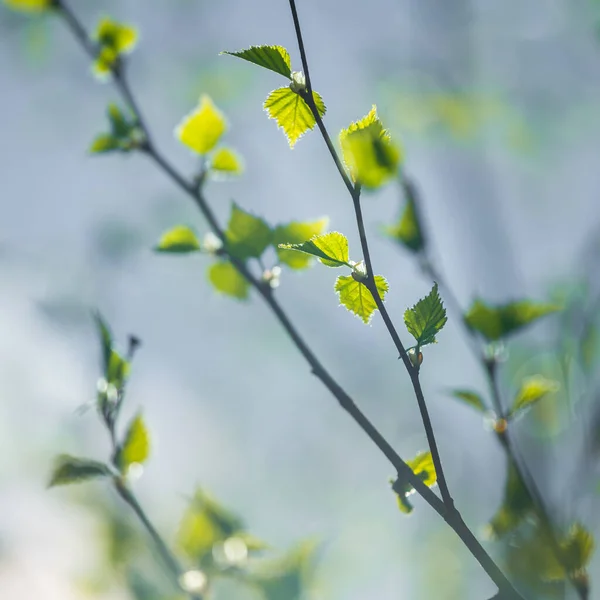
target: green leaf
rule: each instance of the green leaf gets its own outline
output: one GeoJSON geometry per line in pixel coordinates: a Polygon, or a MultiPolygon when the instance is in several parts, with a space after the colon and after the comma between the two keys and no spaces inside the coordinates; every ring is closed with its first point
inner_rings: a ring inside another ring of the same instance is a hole
{"type": "Polygon", "coordinates": [[[163,234],[160,239],[154,250],[158,252],[169,253],[187,253],[200,251],[200,243],[194,231],[189,226],[180,225],[174,227],[163,234]]]}
{"type": "Polygon", "coordinates": [[[561,541],[561,547],[565,561],[566,570],[572,576],[582,572],[589,566],[594,549],[594,539],[591,533],[584,528],[580,523],[574,523],[570,529],[565,539],[561,541]]]}
{"type": "Polygon", "coordinates": [[[401,158],[401,154],[399,150],[392,142],[388,132],[383,127],[377,115],[375,105],[365,117],[340,132],[340,142],[344,162],[349,170],[352,179],[368,189],[376,189],[398,174],[397,173],[401,158]]]}
{"type": "Polygon", "coordinates": [[[98,43],[99,51],[93,66],[94,73],[100,78],[105,78],[110,74],[117,64],[120,57],[124,54],[133,50],[137,41],[138,35],[134,27],[114,21],[109,18],[102,18],[98,24],[94,36],[94,40],[98,43]]]}
{"type": "Polygon", "coordinates": [[[237,57],[255,64],[264,68],[280,74],[287,78],[291,78],[291,60],[288,52],[284,47],[275,45],[263,45],[259,46],[252,46],[247,49],[232,52],[224,51],[220,53],[237,57]]]}
{"type": "Polygon", "coordinates": [[[228,260],[215,263],[209,267],[208,278],[217,291],[230,296],[243,300],[248,297],[249,289],[249,284],[246,280],[228,260]]]}
{"type": "Polygon", "coordinates": [[[406,310],[404,314],[404,319],[407,329],[415,339],[419,347],[429,344],[436,343],[436,336],[443,327],[447,321],[446,311],[438,292],[438,284],[435,283],[429,295],[422,299],[414,306],[406,310]]]}
{"type": "Polygon", "coordinates": [[[311,260],[310,256],[303,253],[291,250],[287,250],[280,246],[292,244],[299,244],[316,236],[319,236],[327,226],[328,222],[328,218],[323,218],[313,222],[291,222],[287,224],[277,226],[273,232],[272,244],[276,249],[279,261],[291,268],[298,270],[307,268],[310,264],[311,260]]]}
{"type": "MultiPolygon", "coordinates": [[[[289,145],[292,149],[301,136],[316,125],[316,120],[310,108],[300,94],[286,86],[272,91],[264,102],[264,107],[270,118],[276,120],[277,124],[284,132],[288,140],[289,145]]],[[[320,95],[313,91],[313,100],[320,116],[323,117],[326,111],[325,105],[320,95]]]]}
{"type": "Polygon", "coordinates": [[[225,233],[228,251],[234,256],[240,259],[244,260],[252,257],[256,258],[260,257],[265,250],[271,243],[272,235],[271,229],[265,221],[243,210],[233,202],[227,231],[225,233]]]}
{"type": "Polygon", "coordinates": [[[526,410],[549,394],[555,393],[561,387],[557,381],[548,379],[540,375],[525,379],[514,400],[513,405],[508,416],[512,418],[526,410]]]}
{"type": "Polygon", "coordinates": [[[495,341],[515,332],[532,323],[538,319],[561,309],[558,305],[534,302],[529,300],[516,301],[500,305],[490,305],[477,298],[464,317],[465,323],[472,329],[478,332],[489,341],[495,341]]]}
{"type": "Polygon", "coordinates": [[[14,10],[26,13],[41,13],[54,7],[53,0],[4,0],[4,3],[10,8],[14,10]]]}
{"type": "Polygon", "coordinates": [[[94,140],[89,148],[89,152],[93,154],[102,154],[118,150],[122,150],[121,144],[119,140],[110,134],[99,134],[94,140]]]}
{"type": "Polygon", "coordinates": [[[111,471],[105,464],[92,460],[75,457],[68,455],[60,455],[55,459],[55,463],[48,486],[51,487],[86,481],[103,477],[107,477],[111,475],[111,471]]]}
{"type": "Polygon", "coordinates": [[[112,339],[112,335],[107,324],[99,312],[94,312],[94,320],[100,337],[102,356],[102,367],[105,374],[108,370],[111,356],[113,343],[112,339]]]}
{"type": "Polygon", "coordinates": [[[243,530],[243,524],[237,516],[225,508],[202,490],[198,489],[184,514],[177,533],[177,545],[188,559],[198,563],[210,559],[213,546],[218,542],[223,541],[243,530]]]}
{"type": "Polygon", "coordinates": [[[223,114],[214,105],[212,101],[207,95],[203,95],[196,109],[184,118],[180,124],[176,129],[175,134],[178,139],[186,146],[198,154],[203,155],[211,151],[216,145],[227,129],[227,122],[223,114]]]}
{"type": "Polygon", "coordinates": [[[129,425],[124,441],[118,454],[117,463],[121,472],[126,475],[131,464],[142,464],[147,460],[150,450],[150,437],[141,414],[137,414],[129,425]]]}
{"type": "Polygon", "coordinates": [[[509,461],[503,501],[500,508],[492,519],[489,524],[489,531],[494,537],[499,538],[513,530],[530,515],[535,512],[534,505],[529,493],[524,485],[514,464],[509,461]]]}
{"type": "MultiPolygon", "coordinates": [[[[416,476],[417,476],[429,487],[433,486],[437,481],[437,477],[431,453],[431,451],[418,453],[412,460],[406,461],[408,465],[416,476]]],[[[408,482],[399,479],[393,482],[393,488],[397,496],[398,507],[404,514],[409,514],[413,511],[413,507],[407,498],[415,492],[414,487],[408,482]]]]}
{"type": "Polygon", "coordinates": [[[111,128],[111,134],[117,138],[124,138],[129,136],[131,129],[131,125],[116,104],[110,103],[107,108],[107,113],[111,128]]]}
{"type": "Polygon", "coordinates": [[[111,349],[108,363],[108,367],[105,373],[105,377],[108,383],[113,385],[119,390],[123,387],[125,380],[129,373],[130,367],[130,363],[125,359],[115,350],[111,349]]]}
{"type": "Polygon", "coordinates": [[[324,234],[314,236],[307,241],[300,243],[294,243],[278,244],[278,248],[282,250],[297,251],[317,257],[322,264],[331,267],[350,266],[349,259],[348,240],[344,235],[338,232],[329,232],[324,234]]]}
{"type": "Polygon", "coordinates": [[[211,170],[220,174],[238,175],[243,172],[243,163],[241,157],[233,150],[225,147],[221,147],[215,151],[210,160],[210,168],[211,170]]]}
{"type": "Polygon", "coordinates": [[[449,392],[454,397],[466,403],[481,412],[485,412],[486,408],[485,404],[480,394],[469,390],[456,389],[449,392]]]}
{"type": "MultiPolygon", "coordinates": [[[[365,324],[369,323],[375,310],[377,309],[377,305],[371,293],[364,283],[358,281],[351,275],[349,276],[339,276],[336,281],[335,286],[335,290],[339,295],[340,303],[351,312],[358,316],[365,324]]],[[[373,277],[380,297],[383,301],[385,294],[389,289],[389,285],[384,277],[377,275],[373,277]]]]}
{"type": "Polygon", "coordinates": [[[425,248],[425,239],[418,215],[414,197],[411,195],[407,197],[406,204],[398,222],[394,225],[385,227],[384,231],[387,235],[413,252],[417,253],[421,251],[425,248]]]}

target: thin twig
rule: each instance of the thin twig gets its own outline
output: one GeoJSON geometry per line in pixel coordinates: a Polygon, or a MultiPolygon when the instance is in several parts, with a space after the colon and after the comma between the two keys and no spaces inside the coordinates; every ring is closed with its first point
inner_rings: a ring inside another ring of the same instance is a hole
{"type": "MultiPolygon", "coordinates": [[[[228,258],[240,273],[259,293],[269,306],[284,329],[310,366],[312,371],[324,384],[347,412],[387,458],[397,471],[398,478],[408,482],[457,534],[471,553],[502,592],[512,600],[524,600],[487,553],[456,510],[452,510],[428,487],[414,473],[395,451],[349,396],[326,370],[304,341],[272,294],[272,290],[251,274],[245,263],[229,255],[228,258]]],[[[148,144],[142,148],[171,180],[179,186],[195,203],[217,236],[224,242],[225,235],[199,188],[185,179],[158,151],[151,142],[148,128],[141,116],[133,95],[122,70],[116,78],[117,87],[136,115],[139,126],[145,134],[148,144]]],[[[120,485],[117,489],[122,498],[130,505],[151,535],[160,551],[170,552],[139,505],[130,489],[120,485]]],[[[69,15],[66,20],[86,51],[94,59],[96,50],[90,51],[89,39],[82,26],[62,0],[60,0],[59,7],[64,15],[69,15]]]]}

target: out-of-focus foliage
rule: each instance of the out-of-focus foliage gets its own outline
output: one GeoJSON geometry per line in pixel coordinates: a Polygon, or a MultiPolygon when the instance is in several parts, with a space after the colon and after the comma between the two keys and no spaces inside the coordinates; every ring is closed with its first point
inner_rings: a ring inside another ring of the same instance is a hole
{"type": "Polygon", "coordinates": [[[180,254],[181,253],[200,252],[201,246],[196,234],[191,227],[180,225],[172,228],[164,233],[159,240],[158,244],[156,245],[155,250],[159,252],[180,254]]]}
{"type": "Polygon", "coordinates": [[[93,69],[98,78],[106,80],[117,66],[122,56],[127,53],[131,52],[134,48],[138,38],[138,34],[135,28],[129,25],[117,22],[107,17],[103,17],[98,23],[95,31],[94,38],[97,43],[99,48],[93,69]]]}
{"type": "Polygon", "coordinates": [[[75,457],[67,455],[61,455],[56,458],[55,463],[49,483],[49,487],[82,482],[87,480],[107,477],[111,475],[110,469],[104,464],[97,461],[75,457]]]}
{"type": "Polygon", "coordinates": [[[406,198],[406,203],[396,224],[385,226],[383,230],[385,234],[414,253],[422,252],[425,248],[426,241],[423,228],[421,224],[412,185],[409,184],[404,186],[406,198]]]}
{"type": "Polygon", "coordinates": [[[30,13],[37,13],[42,12],[51,8],[53,4],[53,0],[4,0],[4,3],[9,7],[15,10],[30,13]]]}
{"type": "MultiPolygon", "coordinates": [[[[406,461],[411,470],[429,487],[433,486],[437,480],[433,459],[430,451],[418,453],[412,460],[406,461]]],[[[409,514],[413,511],[413,507],[408,498],[415,492],[414,487],[407,481],[398,480],[392,481],[392,486],[397,497],[398,507],[402,513],[409,514]]]]}

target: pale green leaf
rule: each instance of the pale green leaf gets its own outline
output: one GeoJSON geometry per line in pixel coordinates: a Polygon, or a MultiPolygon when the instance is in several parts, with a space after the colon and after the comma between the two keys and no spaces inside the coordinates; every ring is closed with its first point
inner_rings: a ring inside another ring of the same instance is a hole
{"type": "Polygon", "coordinates": [[[48,486],[49,487],[74,483],[110,476],[112,472],[105,464],[92,460],[75,457],[68,455],[60,455],[55,459],[55,463],[48,486]]]}
{"type": "Polygon", "coordinates": [[[393,225],[385,227],[384,232],[391,238],[400,243],[413,252],[421,252],[425,247],[425,240],[414,197],[410,194],[407,198],[404,209],[397,223],[393,225]]]}
{"type": "Polygon", "coordinates": [[[129,425],[124,441],[118,454],[117,462],[122,473],[127,474],[129,467],[133,464],[143,464],[148,458],[150,451],[150,439],[149,434],[141,414],[137,414],[129,425]]]}
{"type": "Polygon", "coordinates": [[[457,389],[449,392],[452,396],[462,401],[471,406],[477,410],[481,412],[485,412],[486,408],[485,404],[480,394],[469,390],[457,389]]]}
{"type": "Polygon", "coordinates": [[[372,110],[364,117],[340,132],[340,141],[343,159],[353,180],[368,189],[376,189],[397,175],[401,159],[401,152],[392,142],[388,132],[384,129],[376,113],[376,107],[374,105],[372,110]]]}
{"type": "Polygon", "coordinates": [[[233,202],[228,227],[225,233],[228,251],[237,258],[243,259],[260,257],[267,247],[271,244],[272,232],[268,224],[262,219],[243,210],[233,202]]]}
{"type": "Polygon", "coordinates": [[[99,134],[94,140],[90,146],[89,152],[93,154],[102,154],[114,151],[121,150],[121,144],[119,140],[110,134],[99,134]]]}
{"type": "MultiPolygon", "coordinates": [[[[358,281],[351,276],[339,276],[336,281],[335,286],[335,290],[339,295],[340,302],[343,306],[363,320],[365,324],[369,323],[375,310],[377,309],[377,305],[371,293],[364,283],[358,281]]],[[[375,284],[381,299],[384,300],[384,297],[389,288],[388,284],[384,277],[378,275],[374,276],[375,284]]]]}
{"type": "MultiPolygon", "coordinates": [[[[274,119],[285,134],[292,149],[300,137],[315,126],[316,120],[310,108],[299,93],[295,92],[287,86],[272,91],[265,101],[264,107],[270,118],[274,119]]],[[[313,98],[320,117],[324,116],[326,108],[320,95],[313,91],[313,98]]]]}
{"type": "Polygon", "coordinates": [[[291,250],[280,247],[280,245],[299,244],[316,236],[319,236],[327,226],[328,222],[328,218],[323,218],[319,220],[311,222],[292,222],[278,226],[274,229],[272,243],[276,250],[280,262],[295,270],[307,268],[310,264],[311,260],[310,254],[291,250]]]}
{"type": "Polygon", "coordinates": [[[210,169],[220,174],[231,175],[238,175],[242,173],[243,169],[243,162],[240,156],[230,148],[222,147],[215,151],[210,160],[210,169]]]}
{"type": "Polygon", "coordinates": [[[216,145],[227,128],[227,122],[223,114],[214,105],[212,101],[207,95],[203,95],[200,99],[198,107],[183,119],[179,126],[176,129],[176,137],[186,146],[198,154],[203,155],[211,151],[216,145]]]}
{"type": "Polygon", "coordinates": [[[465,323],[472,329],[478,332],[489,341],[494,341],[513,333],[542,317],[559,310],[559,306],[552,304],[535,302],[528,300],[517,301],[499,305],[490,305],[478,299],[473,304],[464,317],[465,323]]]}
{"type": "Polygon", "coordinates": [[[34,14],[35,13],[40,13],[50,9],[54,6],[54,0],[4,0],[4,3],[10,8],[17,11],[34,14]]]}
{"type": "Polygon", "coordinates": [[[553,380],[548,379],[540,375],[528,378],[524,381],[515,398],[509,416],[513,417],[525,410],[548,395],[556,392],[560,386],[558,382],[553,380]]]}
{"type": "Polygon", "coordinates": [[[208,278],[217,291],[222,293],[242,300],[247,298],[249,293],[249,284],[246,280],[229,261],[217,262],[210,266],[208,272],[208,278]]]}
{"type": "Polygon", "coordinates": [[[200,243],[194,231],[188,226],[180,225],[174,227],[163,234],[154,251],[166,253],[185,253],[196,252],[200,250],[200,243]]]}
{"type": "Polygon", "coordinates": [[[329,232],[324,234],[314,236],[310,239],[302,243],[289,244],[279,244],[278,248],[284,250],[296,251],[317,257],[324,265],[331,267],[349,266],[349,259],[348,240],[344,235],[338,232],[329,232]]]}
{"type": "MultiPolygon", "coordinates": [[[[417,476],[429,487],[433,486],[437,481],[437,477],[431,453],[431,451],[418,453],[412,460],[405,461],[416,476],[417,476]]],[[[408,498],[415,492],[414,487],[408,482],[399,479],[393,482],[393,488],[397,497],[398,506],[401,512],[408,514],[413,511],[413,507],[408,498]]]]}
{"type": "Polygon", "coordinates": [[[439,295],[437,282],[435,283],[430,293],[413,307],[406,310],[404,314],[404,319],[407,329],[415,339],[419,347],[429,344],[436,343],[436,335],[443,327],[447,321],[446,310],[439,295]]]}
{"type": "Polygon", "coordinates": [[[232,52],[224,51],[220,53],[237,57],[280,74],[287,78],[291,78],[291,60],[288,52],[284,47],[275,45],[263,45],[259,46],[252,46],[247,49],[232,52]]]}

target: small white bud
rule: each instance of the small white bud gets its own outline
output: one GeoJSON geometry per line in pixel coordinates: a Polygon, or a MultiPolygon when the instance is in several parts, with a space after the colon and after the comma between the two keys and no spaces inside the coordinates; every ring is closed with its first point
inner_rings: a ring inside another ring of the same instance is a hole
{"type": "Polygon", "coordinates": [[[206,589],[208,582],[206,574],[199,570],[188,570],[179,577],[179,584],[184,591],[190,594],[202,594],[206,589]]]}
{"type": "Polygon", "coordinates": [[[302,92],[306,90],[306,82],[304,73],[300,71],[296,71],[291,73],[291,78],[292,80],[289,87],[293,92],[297,93],[302,92]]]}
{"type": "Polygon", "coordinates": [[[223,244],[220,238],[212,232],[208,232],[204,237],[202,243],[202,247],[206,252],[210,254],[214,254],[222,248],[223,244]]]}

